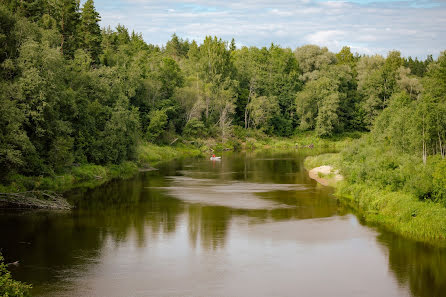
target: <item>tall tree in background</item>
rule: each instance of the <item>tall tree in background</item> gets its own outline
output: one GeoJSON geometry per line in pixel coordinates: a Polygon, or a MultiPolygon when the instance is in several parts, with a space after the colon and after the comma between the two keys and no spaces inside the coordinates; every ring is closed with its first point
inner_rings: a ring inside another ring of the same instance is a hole
{"type": "Polygon", "coordinates": [[[77,47],[77,35],[76,35],[78,28],[80,19],[79,8],[79,0],[50,0],[49,4],[51,8],[51,13],[53,17],[57,23],[57,27],[60,33],[60,50],[62,54],[66,57],[72,58],[74,56],[74,52],[77,47]]]}
{"type": "Polygon", "coordinates": [[[99,14],[95,9],[93,0],[87,0],[82,8],[82,12],[80,18],[80,33],[79,31],[81,47],[87,51],[91,56],[92,60],[96,63],[100,62],[99,61],[99,56],[102,52],[101,45],[102,40],[101,31],[99,24],[100,18],[99,14]]]}

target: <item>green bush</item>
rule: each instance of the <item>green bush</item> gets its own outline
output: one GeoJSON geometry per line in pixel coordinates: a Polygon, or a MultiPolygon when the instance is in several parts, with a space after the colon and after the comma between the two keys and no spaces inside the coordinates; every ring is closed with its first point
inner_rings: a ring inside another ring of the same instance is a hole
{"type": "Polygon", "coordinates": [[[4,261],[3,257],[0,253],[0,296],[5,297],[24,297],[31,296],[30,293],[31,286],[18,281],[11,279],[11,275],[3,261],[4,261]]]}
{"type": "Polygon", "coordinates": [[[443,158],[435,164],[433,171],[432,177],[433,177],[432,181],[434,192],[434,197],[436,201],[440,202],[444,205],[446,206],[446,159],[443,158]]]}
{"type": "Polygon", "coordinates": [[[430,200],[441,202],[445,200],[445,184],[446,168],[445,161],[438,156],[429,156],[425,165],[420,156],[397,151],[390,146],[374,142],[371,136],[369,135],[355,142],[342,151],[342,161],[340,165],[343,172],[350,183],[361,183],[371,185],[383,190],[394,191],[401,191],[412,194],[421,200],[430,200]]]}
{"type": "Polygon", "coordinates": [[[187,137],[193,138],[200,137],[204,137],[206,134],[206,129],[203,122],[195,118],[192,118],[186,125],[183,131],[183,135],[187,137]]]}
{"type": "Polygon", "coordinates": [[[147,140],[151,141],[153,142],[158,140],[160,136],[164,131],[167,124],[168,118],[167,113],[166,115],[166,110],[155,110],[150,112],[149,116],[150,120],[149,126],[147,128],[146,136],[147,140]]]}

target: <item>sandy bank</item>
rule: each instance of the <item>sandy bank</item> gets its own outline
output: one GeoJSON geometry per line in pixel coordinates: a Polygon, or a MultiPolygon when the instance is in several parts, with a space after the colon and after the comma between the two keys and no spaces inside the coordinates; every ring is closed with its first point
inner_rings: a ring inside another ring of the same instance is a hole
{"type": "Polygon", "coordinates": [[[333,186],[339,181],[343,180],[343,176],[339,174],[339,171],[332,168],[334,167],[331,166],[326,165],[314,168],[309,171],[309,177],[315,180],[319,183],[325,186],[333,186]]]}

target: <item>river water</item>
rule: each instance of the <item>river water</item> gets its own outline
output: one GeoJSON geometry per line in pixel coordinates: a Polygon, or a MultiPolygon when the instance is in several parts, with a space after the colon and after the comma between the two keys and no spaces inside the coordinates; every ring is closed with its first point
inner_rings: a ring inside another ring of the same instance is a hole
{"type": "Polygon", "coordinates": [[[130,180],[112,182],[94,189],[73,191],[68,198],[77,207],[71,212],[21,211],[0,213],[0,249],[8,262],[19,260],[21,265],[11,268],[14,278],[33,284],[33,296],[92,296],[96,297],[153,296],[417,296],[446,296],[446,250],[409,241],[387,232],[363,224],[353,212],[334,197],[330,188],[321,186],[309,178],[303,167],[304,153],[227,154],[220,162],[201,159],[186,159],[159,165],[159,170],[142,173],[130,180]]]}

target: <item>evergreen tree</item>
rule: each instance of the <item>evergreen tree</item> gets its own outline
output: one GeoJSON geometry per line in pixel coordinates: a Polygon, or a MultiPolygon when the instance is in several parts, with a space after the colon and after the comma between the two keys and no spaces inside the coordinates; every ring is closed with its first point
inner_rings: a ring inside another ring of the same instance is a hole
{"type": "Polygon", "coordinates": [[[80,18],[80,28],[79,33],[81,41],[81,47],[85,50],[90,54],[92,59],[95,63],[99,63],[99,56],[102,52],[101,44],[102,40],[101,30],[99,26],[100,17],[98,12],[95,9],[93,0],[87,0],[84,4],[80,18]]]}
{"type": "Polygon", "coordinates": [[[72,58],[76,49],[78,44],[77,35],[76,35],[78,28],[80,19],[79,8],[79,0],[50,0],[49,3],[50,8],[52,17],[56,20],[58,29],[60,34],[60,50],[62,54],[66,57],[72,58]]]}

